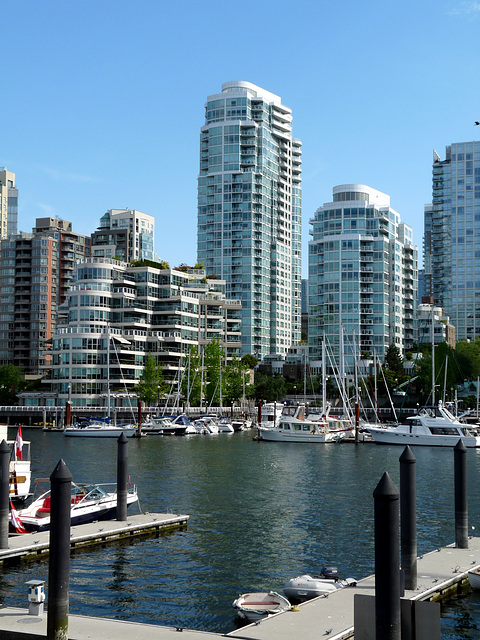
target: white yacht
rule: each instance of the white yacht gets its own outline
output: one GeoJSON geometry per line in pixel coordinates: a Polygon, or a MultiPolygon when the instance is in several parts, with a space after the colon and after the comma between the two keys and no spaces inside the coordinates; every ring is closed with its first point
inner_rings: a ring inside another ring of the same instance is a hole
{"type": "Polygon", "coordinates": [[[265,428],[269,428],[278,426],[282,413],[284,406],[281,402],[272,402],[270,403],[266,403],[262,406],[261,411],[261,421],[258,427],[265,428]]]}
{"type": "Polygon", "coordinates": [[[284,407],[278,425],[273,427],[259,427],[259,435],[262,440],[282,442],[319,443],[337,442],[351,433],[351,425],[345,427],[343,423],[340,419],[335,419],[335,426],[331,429],[331,423],[325,418],[318,420],[311,420],[306,417],[304,405],[290,405],[284,407]]]}
{"type": "Polygon", "coordinates": [[[408,424],[400,424],[395,427],[367,426],[366,431],[370,434],[374,441],[380,444],[418,445],[433,446],[454,447],[461,438],[467,448],[475,448],[480,447],[480,426],[464,423],[457,419],[440,401],[438,405],[422,407],[416,415],[407,418],[408,424]]]}

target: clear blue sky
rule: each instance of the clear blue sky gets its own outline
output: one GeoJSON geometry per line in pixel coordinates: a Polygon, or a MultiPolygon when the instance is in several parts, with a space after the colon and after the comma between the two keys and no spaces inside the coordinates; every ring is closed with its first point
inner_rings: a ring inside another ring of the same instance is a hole
{"type": "Polygon", "coordinates": [[[318,206],[330,200],[334,184],[363,183],[390,194],[392,205],[414,230],[414,240],[421,251],[423,232],[423,205],[431,200],[432,149],[444,156],[446,144],[479,138],[480,130],[472,124],[480,118],[479,82],[480,2],[441,0],[346,2],[321,1],[247,0],[238,3],[217,1],[83,0],[79,2],[18,0],[3,4],[0,49],[2,69],[0,164],[15,172],[20,193],[19,230],[30,231],[37,217],[58,216],[72,221],[75,232],[92,233],[106,209],[130,207],[156,216],[156,252],[173,266],[196,259],[196,189],[199,161],[199,131],[204,122],[204,104],[208,95],[220,92],[223,81],[247,80],[278,94],[293,111],[294,136],[303,141],[303,275],[307,274],[309,220],[318,206]]]}

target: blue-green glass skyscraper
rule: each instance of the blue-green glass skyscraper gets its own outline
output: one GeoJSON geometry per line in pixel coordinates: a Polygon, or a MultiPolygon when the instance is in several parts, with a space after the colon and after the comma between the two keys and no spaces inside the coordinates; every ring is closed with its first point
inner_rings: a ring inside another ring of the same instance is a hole
{"type": "Polygon", "coordinates": [[[242,299],[242,352],[262,357],[270,353],[285,354],[290,346],[299,342],[301,334],[301,142],[292,138],[292,111],[282,104],[280,97],[248,82],[236,81],[222,84],[222,93],[209,96],[206,104],[205,123],[201,130],[200,153],[200,168],[198,184],[198,216],[197,257],[209,275],[216,275],[227,282],[226,297],[242,299]]]}
{"type": "Polygon", "coordinates": [[[464,142],[452,144],[446,147],[445,160],[441,160],[440,156],[434,151],[432,190],[432,205],[425,208],[425,228],[429,230],[428,243],[426,234],[424,246],[425,273],[427,294],[433,296],[435,304],[443,307],[451,322],[455,326],[457,340],[480,338],[480,142],[464,142]]]}

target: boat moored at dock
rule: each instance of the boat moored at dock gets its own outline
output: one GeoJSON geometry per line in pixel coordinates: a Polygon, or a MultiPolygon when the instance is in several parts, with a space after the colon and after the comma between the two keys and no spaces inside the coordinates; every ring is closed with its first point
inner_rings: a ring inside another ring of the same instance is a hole
{"type": "Polygon", "coordinates": [[[352,432],[352,427],[351,422],[337,418],[333,421],[329,421],[327,416],[321,418],[317,420],[310,420],[306,414],[304,405],[290,405],[284,407],[278,425],[274,427],[264,427],[260,426],[258,430],[260,439],[268,441],[308,443],[321,443],[338,442],[344,438],[352,432]]]}
{"type": "Polygon", "coordinates": [[[291,604],[286,598],[274,591],[267,592],[255,592],[242,594],[233,602],[233,606],[237,611],[237,615],[241,618],[251,622],[259,621],[272,615],[284,612],[291,609],[291,604]]]}
{"type": "MultiPolygon", "coordinates": [[[[107,520],[116,516],[117,500],[116,484],[82,484],[72,483],[71,492],[71,525],[83,524],[99,520],[107,520]]],[[[50,529],[51,494],[49,489],[42,492],[41,487],[46,488],[49,482],[47,479],[36,480],[39,496],[26,508],[16,511],[15,518],[11,518],[11,526],[14,531],[17,523],[27,532],[44,531],[50,529]]],[[[130,487],[127,492],[127,506],[139,501],[136,487],[130,487]]]]}
{"type": "Polygon", "coordinates": [[[436,406],[422,407],[416,415],[407,418],[407,424],[400,424],[394,427],[367,426],[365,429],[371,436],[376,443],[383,444],[414,445],[430,446],[453,447],[461,440],[467,448],[480,448],[480,426],[464,423],[455,417],[440,401],[436,406]]]}

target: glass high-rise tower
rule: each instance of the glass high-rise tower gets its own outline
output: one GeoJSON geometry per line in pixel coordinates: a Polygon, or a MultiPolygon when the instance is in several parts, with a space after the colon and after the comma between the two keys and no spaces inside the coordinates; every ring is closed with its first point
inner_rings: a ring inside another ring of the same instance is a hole
{"type": "Polygon", "coordinates": [[[242,299],[242,351],[260,358],[269,353],[285,354],[290,346],[299,342],[301,335],[301,142],[292,138],[292,110],[283,105],[280,97],[248,82],[236,81],[222,84],[222,93],[209,96],[206,103],[205,124],[201,129],[200,166],[198,185],[198,216],[197,257],[209,276],[215,275],[227,282],[226,297],[242,299]]]}
{"type": "Polygon", "coordinates": [[[319,359],[322,352],[322,341],[326,341],[338,365],[343,356],[347,372],[353,372],[354,361],[361,355],[367,358],[377,357],[383,361],[388,347],[393,343],[403,354],[414,345],[414,316],[416,308],[418,275],[418,249],[413,243],[412,229],[400,220],[400,216],[390,205],[390,196],[363,184],[345,184],[333,187],[333,201],[326,203],[316,211],[312,220],[312,239],[309,244],[309,320],[308,337],[310,358],[319,359]]]}
{"type": "Polygon", "coordinates": [[[432,190],[432,205],[425,208],[425,228],[429,230],[429,234],[424,243],[424,256],[427,294],[433,296],[436,305],[443,307],[451,322],[455,326],[457,340],[480,338],[480,142],[465,142],[452,144],[446,147],[445,160],[441,160],[440,156],[434,151],[432,190]]]}

